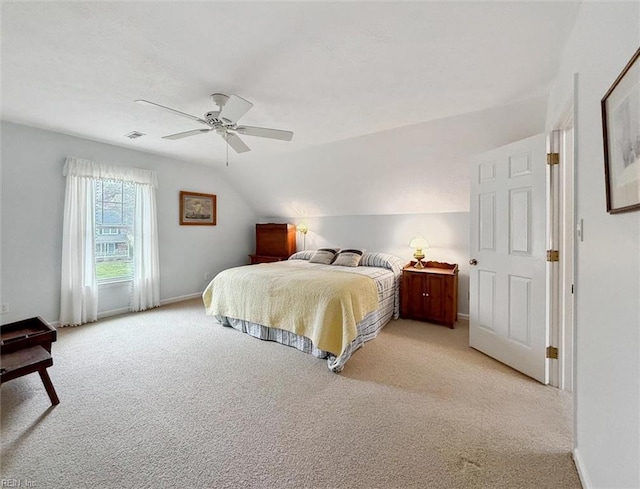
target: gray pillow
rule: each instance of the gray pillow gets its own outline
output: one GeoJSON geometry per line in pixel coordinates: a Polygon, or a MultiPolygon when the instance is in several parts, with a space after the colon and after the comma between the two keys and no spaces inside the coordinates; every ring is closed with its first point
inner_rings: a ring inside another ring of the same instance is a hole
{"type": "Polygon", "coordinates": [[[365,250],[353,249],[346,249],[340,251],[338,255],[335,259],[332,264],[333,265],[352,267],[357,267],[362,257],[365,250]]]}
{"type": "Polygon", "coordinates": [[[331,264],[335,257],[338,253],[339,249],[327,248],[321,248],[316,250],[312,257],[311,257],[309,261],[310,263],[327,264],[331,264]]]}

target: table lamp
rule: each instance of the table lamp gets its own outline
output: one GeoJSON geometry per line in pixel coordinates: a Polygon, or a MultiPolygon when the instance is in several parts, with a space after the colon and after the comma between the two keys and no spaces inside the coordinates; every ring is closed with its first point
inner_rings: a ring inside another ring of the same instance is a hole
{"type": "Polygon", "coordinates": [[[409,247],[415,250],[413,255],[416,260],[415,268],[420,268],[418,269],[425,268],[421,260],[425,258],[423,250],[429,248],[429,244],[422,236],[418,236],[410,241],[409,247]]]}
{"type": "Polygon", "coordinates": [[[297,231],[301,232],[303,235],[303,250],[307,249],[306,248],[306,235],[308,231],[309,230],[307,225],[303,223],[296,225],[296,227],[297,231]]]}

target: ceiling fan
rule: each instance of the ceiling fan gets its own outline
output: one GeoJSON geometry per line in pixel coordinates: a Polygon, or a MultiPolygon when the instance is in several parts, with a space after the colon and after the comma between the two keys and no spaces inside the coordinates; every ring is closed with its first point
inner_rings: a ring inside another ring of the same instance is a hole
{"type": "Polygon", "coordinates": [[[165,136],[162,139],[179,139],[209,132],[214,131],[218,134],[239,154],[251,150],[237,134],[268,138],[286,141],[291,141],[294,132],[275,129],[247,126],[238,126],[237,121],[253,107],[252,103],[236,95],[228,96],[224,94],[214,93],[210,97],[218,107],[218,110],[210,111],[204,114],[203,119],[156,103],[141,99],[134,100],[138,103],[154,106],[205,125],[207,128],[196,129],[165,136]]]}

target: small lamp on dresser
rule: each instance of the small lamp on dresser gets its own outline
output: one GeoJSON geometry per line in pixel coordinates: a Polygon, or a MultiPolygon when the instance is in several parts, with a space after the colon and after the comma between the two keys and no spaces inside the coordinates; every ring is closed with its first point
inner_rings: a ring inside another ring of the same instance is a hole
{"type": "Polygon", "coordinates": [[[297,230],[303,234],[303,250],[306,250],[306,233],[307,235],[309,229],[307,225],[303,223],[301,223],[296,226],[297,230]]]}
{"type": "Polygon", "coordinates": [[[416,260],[415,268],[424,268],[422,261],[425,257],[423,250],[429,248],[429,244],[422,236],[418,236],[410,241],[409,247],[415,250],[413,255],[416,260]]]}

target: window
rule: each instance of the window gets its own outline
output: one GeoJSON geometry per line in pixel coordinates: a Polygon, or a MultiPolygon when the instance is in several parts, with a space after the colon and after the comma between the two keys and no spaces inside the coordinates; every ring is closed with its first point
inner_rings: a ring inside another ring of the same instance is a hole
{"type": "Polygon", "coordinates": [[[95,222],[96,226],[95,247],[96,275],[98,282],[105,282],[117,280],[127,280],[133,278],[133,231],[135,200],[135,187],[133,183],[102,180],[95,180],[95,222]]]}
{"type": "Polygon", "coordinates": [[[98,282],[126,280],[131,281],[129,310],[139,311],[160,305],[160,285],[156,193],[157,177],[154,171],[143,169],[117,166],[71,157],[65,160],[63,173],[66,177],[61,269],[60,325],[75,325],[97,320],[98,316],[98,282]]]}

